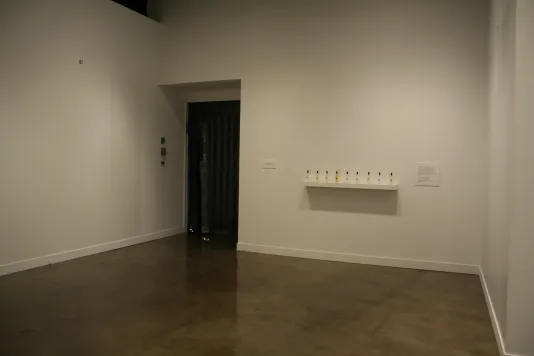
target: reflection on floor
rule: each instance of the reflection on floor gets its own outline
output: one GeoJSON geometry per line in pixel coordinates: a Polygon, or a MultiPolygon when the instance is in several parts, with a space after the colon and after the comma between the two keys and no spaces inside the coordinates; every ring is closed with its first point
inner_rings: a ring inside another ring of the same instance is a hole
{"type": "Polygon", "coordinates": [[[474,276],[339,263],[237,252],[229,249],[218,249],[190,241],[183,235],[6,276],[0,278],[0,355],[76,355],[210,355],[330,355],[426,355],[488,356],[499,355],[478,277],[474,276]]]}

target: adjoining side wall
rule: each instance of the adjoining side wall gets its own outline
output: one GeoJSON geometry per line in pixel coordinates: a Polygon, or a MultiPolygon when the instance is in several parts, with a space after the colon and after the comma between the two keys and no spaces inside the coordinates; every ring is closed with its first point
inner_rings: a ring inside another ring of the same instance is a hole
{"type": "Polygon", "coordinates": [[[481,266],[487,288],[488,296],[491,300],[492,310],[495,326],[499,331],[497,335],[498,341],[503,348],[503,336],[505,332],[507,300],[508,266],[510,237],[511,175],[512,167],[510,158],[511,132],[514,113],[515,23],[516,2],[512,0],[492,0],[492,5],[490,31],[490,54],[489,108],[488,153],[489,165],[488,175],[489,183],[487,193],[488,197],[486,230],[482,247],[482,262],[481,266]]]}
{"type": "Polygon", "coordinates": [[[527,0],[517,0],[516,27],[515,92],[515,113],[512,128],[511,158],[512,162],[510,232],[508,295],[506,326],[506,345],[507,351],[513,354],[528,356],[534,356],[534,259],[532,255],[534,248],[534,210],[531,205],[534,200],[534,190],[532,186],[534,179],[534,140],[532,139],[534,130],[534,2],[527,0]]]}
{"type": "Polygon", "coordinates": [[[183,117],[178,116],[155,81],[160,67],[162,26],[111,1],[55,0],[19,0],[0,3],[0,83],[0,262],[0,274],[11,272],[174,234],[184,231],[182,216],[183,189],[180,183],[183,179],[183,117]],[[166,168],[160,166],[160,136],[166,136],[168,155],[166,168]]]}

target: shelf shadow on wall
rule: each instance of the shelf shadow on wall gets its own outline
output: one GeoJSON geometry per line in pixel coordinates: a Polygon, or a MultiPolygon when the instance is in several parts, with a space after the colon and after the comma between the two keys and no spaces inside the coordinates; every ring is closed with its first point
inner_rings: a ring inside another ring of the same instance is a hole
{"type": "Polygon", "coordinates": [[[327,211],[381,215],[398,215],[398,196],[397,191],[365,190],[347,189],[318,188],[307,188],[305,193],[307,197],[309,209],[313,211],[327,211]]]}

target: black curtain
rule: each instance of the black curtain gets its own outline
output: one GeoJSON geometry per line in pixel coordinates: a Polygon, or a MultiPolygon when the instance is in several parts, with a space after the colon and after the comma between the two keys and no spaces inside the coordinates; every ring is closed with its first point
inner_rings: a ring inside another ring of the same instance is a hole
{"type": "Polygon", "coordinates": [[[239,147],[240,101],[235,101],[190,103],[188,107],[189,118],[187,127],[188,141],[188,232],[214,236],[225,236],[235,241],[237,237],[238,217],[239,147]]]}

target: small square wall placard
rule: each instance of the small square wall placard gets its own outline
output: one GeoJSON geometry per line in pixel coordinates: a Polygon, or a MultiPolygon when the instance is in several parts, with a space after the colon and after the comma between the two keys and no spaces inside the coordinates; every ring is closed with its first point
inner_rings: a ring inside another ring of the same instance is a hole
{"type": "Polygon", "coordinates": [[[440,164],[435,163],[418,162],[420,163],[416,163],[416,181],[415,186],[421,186],[440,187],[440,164]]]}

